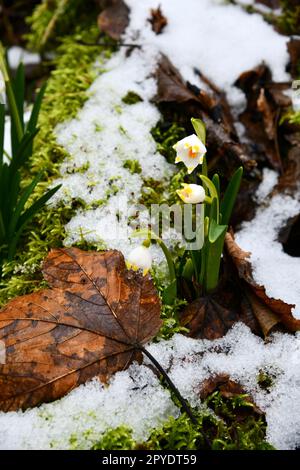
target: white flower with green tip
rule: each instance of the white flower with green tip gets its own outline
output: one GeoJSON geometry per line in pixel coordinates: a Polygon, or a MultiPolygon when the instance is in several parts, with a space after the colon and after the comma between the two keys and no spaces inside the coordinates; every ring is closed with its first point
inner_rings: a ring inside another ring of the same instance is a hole
{"type": "Polygon", "coordinates": [[[173,147],[176,151],[177,155],[175,161],[175,163],[183,162],[187,168],[189,174],[200,164],[202,164],[204,156],[206,152],[206,148],[202,141],[194,134],[192,134],[177,142],[173,147]]]}
{"type": "Polygon", "coordinates": [[[178,195],[182,200],[185,203],[189,203],[194,204],[203,203],[205,199],[206,194],[204,189],[201,185],[193,184],[188,184],[182,183],[183,189],[178,190],[176,191],[178,195]]]}
{"type": "Polygon", "coordinates": [[[129,254],[127,258],[126,263],[127,268],[136,271],[141,269],[143,272],[144,277],[148,272],[151,267],[152,263],[152,257],[149,248],[148,248],[143,245],[142,245],[133,249],[129,254]]]}

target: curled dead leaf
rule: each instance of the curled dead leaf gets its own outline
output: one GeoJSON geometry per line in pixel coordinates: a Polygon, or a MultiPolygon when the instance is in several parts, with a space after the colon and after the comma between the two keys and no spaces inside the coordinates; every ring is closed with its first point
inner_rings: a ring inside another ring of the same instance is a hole
{"type": "Polygon", "coordinates": [[[157,35],[162,33],[164,28],[165,28],[168,23],[167,19],[163,14],[160,6],[157,6],[159,7],[155,9],[151,9],[151,16],[149,20],[148,20],[151,24],[152,25],[152,29],[157,35]]]}
{"type": "Polygon", "coordinates": [[[245,293],[249,303],[252,308],[253,313],[257,319],[265,335],[269,334],[270,330],[276,325],[276,318],[278,323],[282,323],[288,330],[293,331],[300,330],[300,321],[293,317],[292,312],[294,305],[288,304],[281,300],[268,297],[266,293],[265,287],[257,284],[253,277],[251,264],[249,259],[250,253],[244,251],[239,247],[230,233],[226,233],[225,242],[226,249],[237,270],[240,279],[246,282],[246,288],[245,293]],[[247,287],[251,291],[247,296],[247,287]]]}
{"type": "Polygon", "coordinates": [[[138,346],[150,340],[158,331],[161,325],[160,314],[160,302],[151,278],[126,269],[124,259],[121,253],[116,251],[109,251],[102,253],[83,251],[75,248],[52,250],[44,263],[43,273],[51,288],[17,298],[11,301],[2,309],[0,319],[0,338],[6,345],[6,363],[0,366],[0,409],[6,411],[31,407],[60,398],[77,386],[96,376],[106,379],[115,372],[127,368],[131,361],[139,356],[138,346]]]}
{"type": "Polygon", "coordinates": [[[203,381],[200,388],[199,395],[202,400],[206,399],[207,397],[217,391],[219,392],[222,397],[230,399],[238,396],[243,395],[244,397],[244,403],[250,406],[243,406],[236,410],[237,415],[237,419],[241,420],[252,414],[259,416],[263,416],[264,414],[262,410],[256,405],[253,399],[245,390],[240,384],[232,380],[228,374],[218,374],[207,379],[203,381]]]}

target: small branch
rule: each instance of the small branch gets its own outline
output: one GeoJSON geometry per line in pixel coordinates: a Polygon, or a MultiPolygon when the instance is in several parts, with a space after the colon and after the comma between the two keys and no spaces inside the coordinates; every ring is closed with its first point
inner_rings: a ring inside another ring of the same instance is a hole
{"type": "Polygon", "coordinates": [[[193,424],[197,424],[197,420],[194,415],[191,409],[186,401],[182,396],[178,389],[170,378],[169,376],[163,368],[159,363],[152,355],[149,351],[146,350],[143,346],[139,345],[136,347],[141,350],[150,360],[155,366],[157,369],[162,375],[179,401],[183,409],[187,414],[191,420],[193,424]]]}
{"type": "Polygon", "coordinates": [[[80,44],[86,46],[95,47],[99,46],[103,47],[123,47],[136,48],[141,49],[142,46],[138,44],[125,43],[114,41],[116,42],[107,42],[109,41],[102,42],[98,41],[94,43],[87,43],[83,41],[76,41],[77,44],[80,44]]]}

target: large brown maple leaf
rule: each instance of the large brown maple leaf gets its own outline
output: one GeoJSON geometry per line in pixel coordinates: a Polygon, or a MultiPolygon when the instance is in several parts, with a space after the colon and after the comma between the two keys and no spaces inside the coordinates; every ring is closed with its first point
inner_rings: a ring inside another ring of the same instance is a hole
{"type": "Polygon", "coordinates": [[[109,251],[102,253],[83,251],[75,248],[52,250],[44,263],[43,273],[51,288],[14,299],[0,312],[0,338],[6,345],[6,363],[0,366],[0,410],[7,411],[30,407],[60,398],[72,389],[95,376],[106,379],[116,371],[125,369],[139,354],[139,346],[152,338],[160,329],[160,302],[151,278],[126,269],[122,254],[117,251],[109,251]]]}

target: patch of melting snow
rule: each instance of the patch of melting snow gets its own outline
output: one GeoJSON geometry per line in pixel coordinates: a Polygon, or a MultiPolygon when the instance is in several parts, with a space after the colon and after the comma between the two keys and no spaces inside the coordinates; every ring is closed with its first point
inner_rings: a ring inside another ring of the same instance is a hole
{"type": "MultiPolygon", "coordinates": [[[[230,103],[237,104],[237,94],[236,89],[233,85],[240,74],[259,65],[263,61],[270,67],[275,81],[285,81],[290,76],[284,71],[289,59],[286,45],[288,38],[277,33],[272,26],[266,23],[260,14],[249,14],[239,7],[227,4],[219,0],[162,0],[158,2],[154,0],[125,0],[131,10],[131,23],[126,35],[140,44],[155,45],[157,49],[167,55],[174,64],[181,72],[186,80],[196,84],[202,85],[194,71],[195,66],[221,89],[227,92],[230,103]],[[150,8],[156,9],[159,4],[168,21],[167,25],[162,34],[156,35],[152,30],[149,22],[150,8]]],[[[240,98],[243,102],[243,95],[240,91],[240,98]]]]}
{"type": "MultiPolygon", "coordinates": [[[[76,118],[57,127],[56,132],[58,142],[65,147],[71,156],[61,164],[61,178],[54,183],[63,183],[61,190],[56,193],[50,203],[55,204],[59,202],[68,203],[74,198],[84,201],[91,208],[80,209],[66,227],[67,233],[66,246],[84,238],[87,242],[104,243],[106,247],[119,249],[126,255],[132,245],[140,242],[131,242],[128,237],[132,230],[127,223],[129,217],[135,214],[145,179],[150,178],[163,182],[167,191],[170,178],[174,172],[175,166],[167,163],[166,159],[156,151],[156,144],[150,132],[160,118],[159,112],[150,101],[156,90],[155,80],[151,75],[157,57],[150,51],[144,54],[135,50],[128,59],[121,51],[105,64],[106,72],[99,76],[90,89],[91,96],[76,118]],[[130,91],[138,94],[144,100],[132,105],[125,104],[122,100],[130,91]],[[141,173],[132,173],[126,166],[127,160],[139,162],[141,173]]],[[[152,248],[157,259],[162,258],[160,250],[152,248]]]]}
{"type": "MultiPolygon", "coordinates": [[[[198,394],[200,385],[203,380],[218,373],[227,373],[251,394],[259,407],[265,412],[268,425],[267,432],[267,440],[278,449],[294,449],[300,442],[300,414],[299,410],[300,392],[300,335],[275,334],[268,343],[252,334],[244,324],[238,323],[223,338],[215,341],[196,340],[177,334],[170,340],[148,345],[149,350],[169,372],[170,376],[185,398],[189,400],[192,406],[202,407],[198,394]],[[258,377],[261,372],[269,375],[273,383],[267,392],[258,385],[258,377]]],[[[128,370],[115,374],[108,387],[102,386],[96,379],[77,388],[61,400],[22,412],[0,413],[0,449],[46,449],[53,448],[64,449],[71,448],[74,441],[81,448],[90,448],[105,430],[121,425],[126,425],[132,428],[134,438],[140,441],[148,438],[152,428],[160,426],[171,415],[178,416],[179,411],[172,402],[168,390],[163,389],[153,372],[145,366],[133,363],[128,370]]]]}
{"type": "Polygon", "coordinates": [[[257,210],[255,217],[251,221],[243,223],[241,229],[236,235],[236,240],[243,250],[251,252],[250,260],[252,265],[254,278],[258,284],[265,286],[267,295],[276,299],[280,299],[295,306],[292,312],[295,318],[300,318],[300,258],[291,256],[284,252],[282,245],[278,240],[278,236],[280,231],[285,225],[289,219],[299,214],[300,210],[300,194],[294,198],[284,194],[277,194],[272,197],[267,198],[268,193],[270,193],[277,181],[275,172],[270,170],[264,170],[264,179],[257,192],[257,197],[261,205],[257,210]]]}

